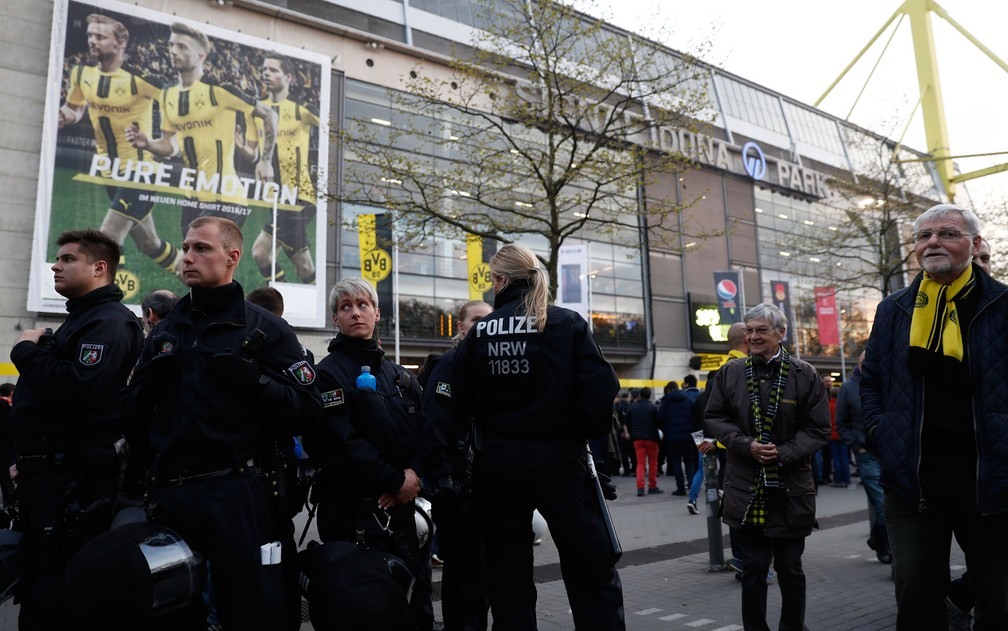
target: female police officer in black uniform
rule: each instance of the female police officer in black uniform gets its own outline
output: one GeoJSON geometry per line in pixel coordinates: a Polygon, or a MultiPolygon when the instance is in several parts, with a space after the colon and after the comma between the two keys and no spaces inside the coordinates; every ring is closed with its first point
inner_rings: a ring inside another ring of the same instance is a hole
{"type": "Polygon", "coordinates": [[[490,597],[495,629],[536,630],[532,516],[537,507],[546,520],[559,552],[563,576],[577,629],[624,630],[622,590],[594,481],[587,468],[586,439],[603,435],[611,430],[613,401],[620,387],[612,367],[605,361],[584,319],[570,310],[548,305],[548,281],[531,249],[511,243],[502,247],[490,261],[496,310],[476,324],[460,346],[453,375],[452,414],[456,424],[473,418],[476,453],[473,477],[478,517],[485,537],[490,597]]]}
{"type": "Polygon", "coordinates": [[[351,278],[336,282],[328,298],[333,320],[339,331],[328,347],[329,354],[316,365],[323,402],[323,426],[305,428],[304,445],[322,474],[317,486],[319,535],[325,541],[339,540],[362,543],[403,560],[416,578],[410,604],[410,630],[431,631],[433,620],[430,590],[430,546],[419,547],[413,503],[421,487],[420,478],[427,455],[427,434],[421,404],[421,390],[414,375],[385,357],[375,333],[380,314],[376,290],[363,279],[351,278]],[[374,391],[354,385],[363,366],[368,366],[376,381],[374,391]]]}

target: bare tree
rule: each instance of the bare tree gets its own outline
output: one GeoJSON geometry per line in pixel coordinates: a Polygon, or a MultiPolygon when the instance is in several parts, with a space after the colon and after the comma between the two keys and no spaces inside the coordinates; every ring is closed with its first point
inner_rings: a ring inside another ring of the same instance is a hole
{"type": "MultiPolygon", "coordinates": [[[[647,185],[657,177],[679,173],[691,162],[677,150],[680,133],[700,131],[709,112],[707,94],[708,74],[692,57],[671,52],[550,0],[487,0],[480,4],[471,47],[456,51],[449,68],[419,65],[404,80],[404,90],[394,94],[393,120],[351,120],[343,132],[347,158],[343,197],[346,202],[381,206],[393,210],[400,235],[407,240],[432,234],[472,234],[506,243],[531,234],[544,236],[548,246],[544,260],[555,295],[559,248],[571,237],[610,235],[635,247],[641,229],[648,229],[651,240],[676,250],[685,230],[680,212],[694,200],[647,196],[647,185]]],[[[707,235],[701,227],[688,236],[702,238],[707,235]]]]}
{"type": "Polygon", "coordinates": [[[932,199],[937,196],[934,192],[920,190],[930,185],[927,172],[918,157],[894,146],[892,142],[865,134],[849,143],[858,168],[848,175],[834,177],[830,183],[832,195],[827,202],[826,221],[807,222],[795,231],[786,244],[794,254],[794,266],[802,266],[804,270],[795,270],[833,285],[840,291],[878,291],[884,297],[904,286],[908,266],[913,265],[913,239],[911,222],[933,202],[922,195],[929,193],[932,199]],[[808,260],[814,260],[816,265],[809,265],[808,260]]]}

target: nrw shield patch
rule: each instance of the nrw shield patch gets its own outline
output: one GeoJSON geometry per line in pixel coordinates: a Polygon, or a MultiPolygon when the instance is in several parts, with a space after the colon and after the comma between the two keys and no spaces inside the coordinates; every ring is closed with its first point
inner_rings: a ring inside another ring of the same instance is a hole
{"type": "Polygon", "coordinates": [[[97,365],[102,359],[104,349],[104,345],[98,344],[82,344],[80,350],[79,361],[84,365],[88,366],[97,365]]]}
{"type": "Polygon", "coordinates": [[[315,370],[308,361],[299,361],[288,368],[288,370],[301,385],[310,385],[315,381],[316,375],[315,370]]]}
{"type": "Polygon", "coordinates": [[[451,384],[449,383],[438,381],[436,388],[435,393],[441,395],[451,398],[451,384]]]}
{"type": "Polygon", "coordinates": [[[324,409],[344,404],[344,396],[342,388],[321,393],[324,409]]]}

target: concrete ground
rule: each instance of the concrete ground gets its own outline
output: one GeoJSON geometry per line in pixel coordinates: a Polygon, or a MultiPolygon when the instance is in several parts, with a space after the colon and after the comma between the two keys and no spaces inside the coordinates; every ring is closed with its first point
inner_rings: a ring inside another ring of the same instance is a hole
{"type": "MultiPolygon", "coordinates": [[[[668,494],[636,497],[634,478],[616,477],[620,497],[609,505],[625,552],[618,568],[623,584],[627,628],[636,631],[741,631],[740,587],[730,571],[710,571],[705,514],[689,515],[685,498],[668,494]]],[[[896,611],[889,566],[880,564],[866,544],[868,529],[865,493],[856,483],[849,488],[821,488],[816,505],[820,528],[808,538],[803,559],[808,582],[806,625],[813,631],[871,631],[895,628],[896,611]]],[[[539,631],[574,630],[574,626],[559,570],[559,558],[548,532],[540,545],[535,548],[539,631]]],[[[9,601],[0,606],[0,631],[16,631],[17,606],[9,601]]],[[[779,615],[780,599],[775,583],[769,589],[768,619],[773,628],[779,615]]],[[[953,577],[965,569],[962,553],[954,543],[951,564],[953,577]]],[[[437,599],[441,570],[435,569],[435,614],[440,619],[440,603],[437,599]]],[[[664,477],[658,482],[667,492],[674,489],[674,481],[664,477]]],[[[722,526],[725,559],[729,558],[727,528],[722,526]]],[[[302,630],[313,629],[309,622],[303,623],[302,630]]]]}

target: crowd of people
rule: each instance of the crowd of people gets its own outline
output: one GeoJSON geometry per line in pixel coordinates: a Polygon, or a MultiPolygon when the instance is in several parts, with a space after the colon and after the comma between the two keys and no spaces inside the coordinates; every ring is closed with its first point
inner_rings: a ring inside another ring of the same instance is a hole
{"type": "Polygon", "coordinates": [[[775,576],[781,593],[780,630],[803,631],[807,602],[802,556],[816,522],[817,454],[828,449],[838,486],[851,484],[844,470],[852,454],[872,511],[868,544],[893,572],[899,629],[944,629],[971,618],[976,630],[996,629],[1008,616],[1004,545],[1006,448],[999,439],[1008,379],[999,363],[1008,316],[1008,288],[991,278],[980,255],[980,223],[969,210],[943,204],[924,213],[914,225],[921,272],[909,289],[883,300],[867,347],[840,389],[784,347],[788,319],[775,304],[756,304],[729,328],[730,360],[707,376],[703,392],[694,374],[667,384],[658,403],[648,387],[619,395],[619,383],[581,315],[549,304],[548,280],[534,252],[518,244],[503,245],[490,260],[495,304],[473,301],[461,306],[454,348],[429,362],[419,377],[386,357],[376,331],[382,313],[374,286],[360,278],[343,278],[332,287],[328,307],[337,335],[317,363],[283,319],[283,296],[273,288],[246,293],[233,277],[245,247],[238,224],[221,217],[194,218],[182,243],[185,296],[159,291],[145,298],[140,319],[125,307],[114,280],[121,249],[115,240],[95,228],[65,232],[58,237],[53,288],[67,299],[68,319],[57,329],[23,329],[10,354],[20,374],[10,399],[0,396],[0,431],[9,432],[10,483],[0,487],[21,539],[17,555],[20,629],[298,629],[304,592],[315,629],[364,628],[417,631],[487,629],[536,629],[536,592],[533,579],[534,511],[541,513],[553,535],[576,629],[626,629],[618,561],[622,550],[606,504],[616,490],[604,471],[636,476],[637,495],[660,495],[659,474],[672,482],[690,514],[699,514],[700,456],[716,459],[721,519],[729,528],[745,629],[766,631],[768,579],[775,576]],[[176,549],[193,575],[187,589],[154,598],[137,585],[157,583],[159,568],[143,551],[153,545],[176,549]],[[320,539],[298,552],[292,518],[307,507],[320,539]],[[443,564],[442,622],[434,621],[431,566],[435,541],[443,564]],[[966,554],[967,574],[950,582],[948,559],[953,535],[966,554]],[[306,480],[296,454],[304,447],[315,475],[306,480]]]}

